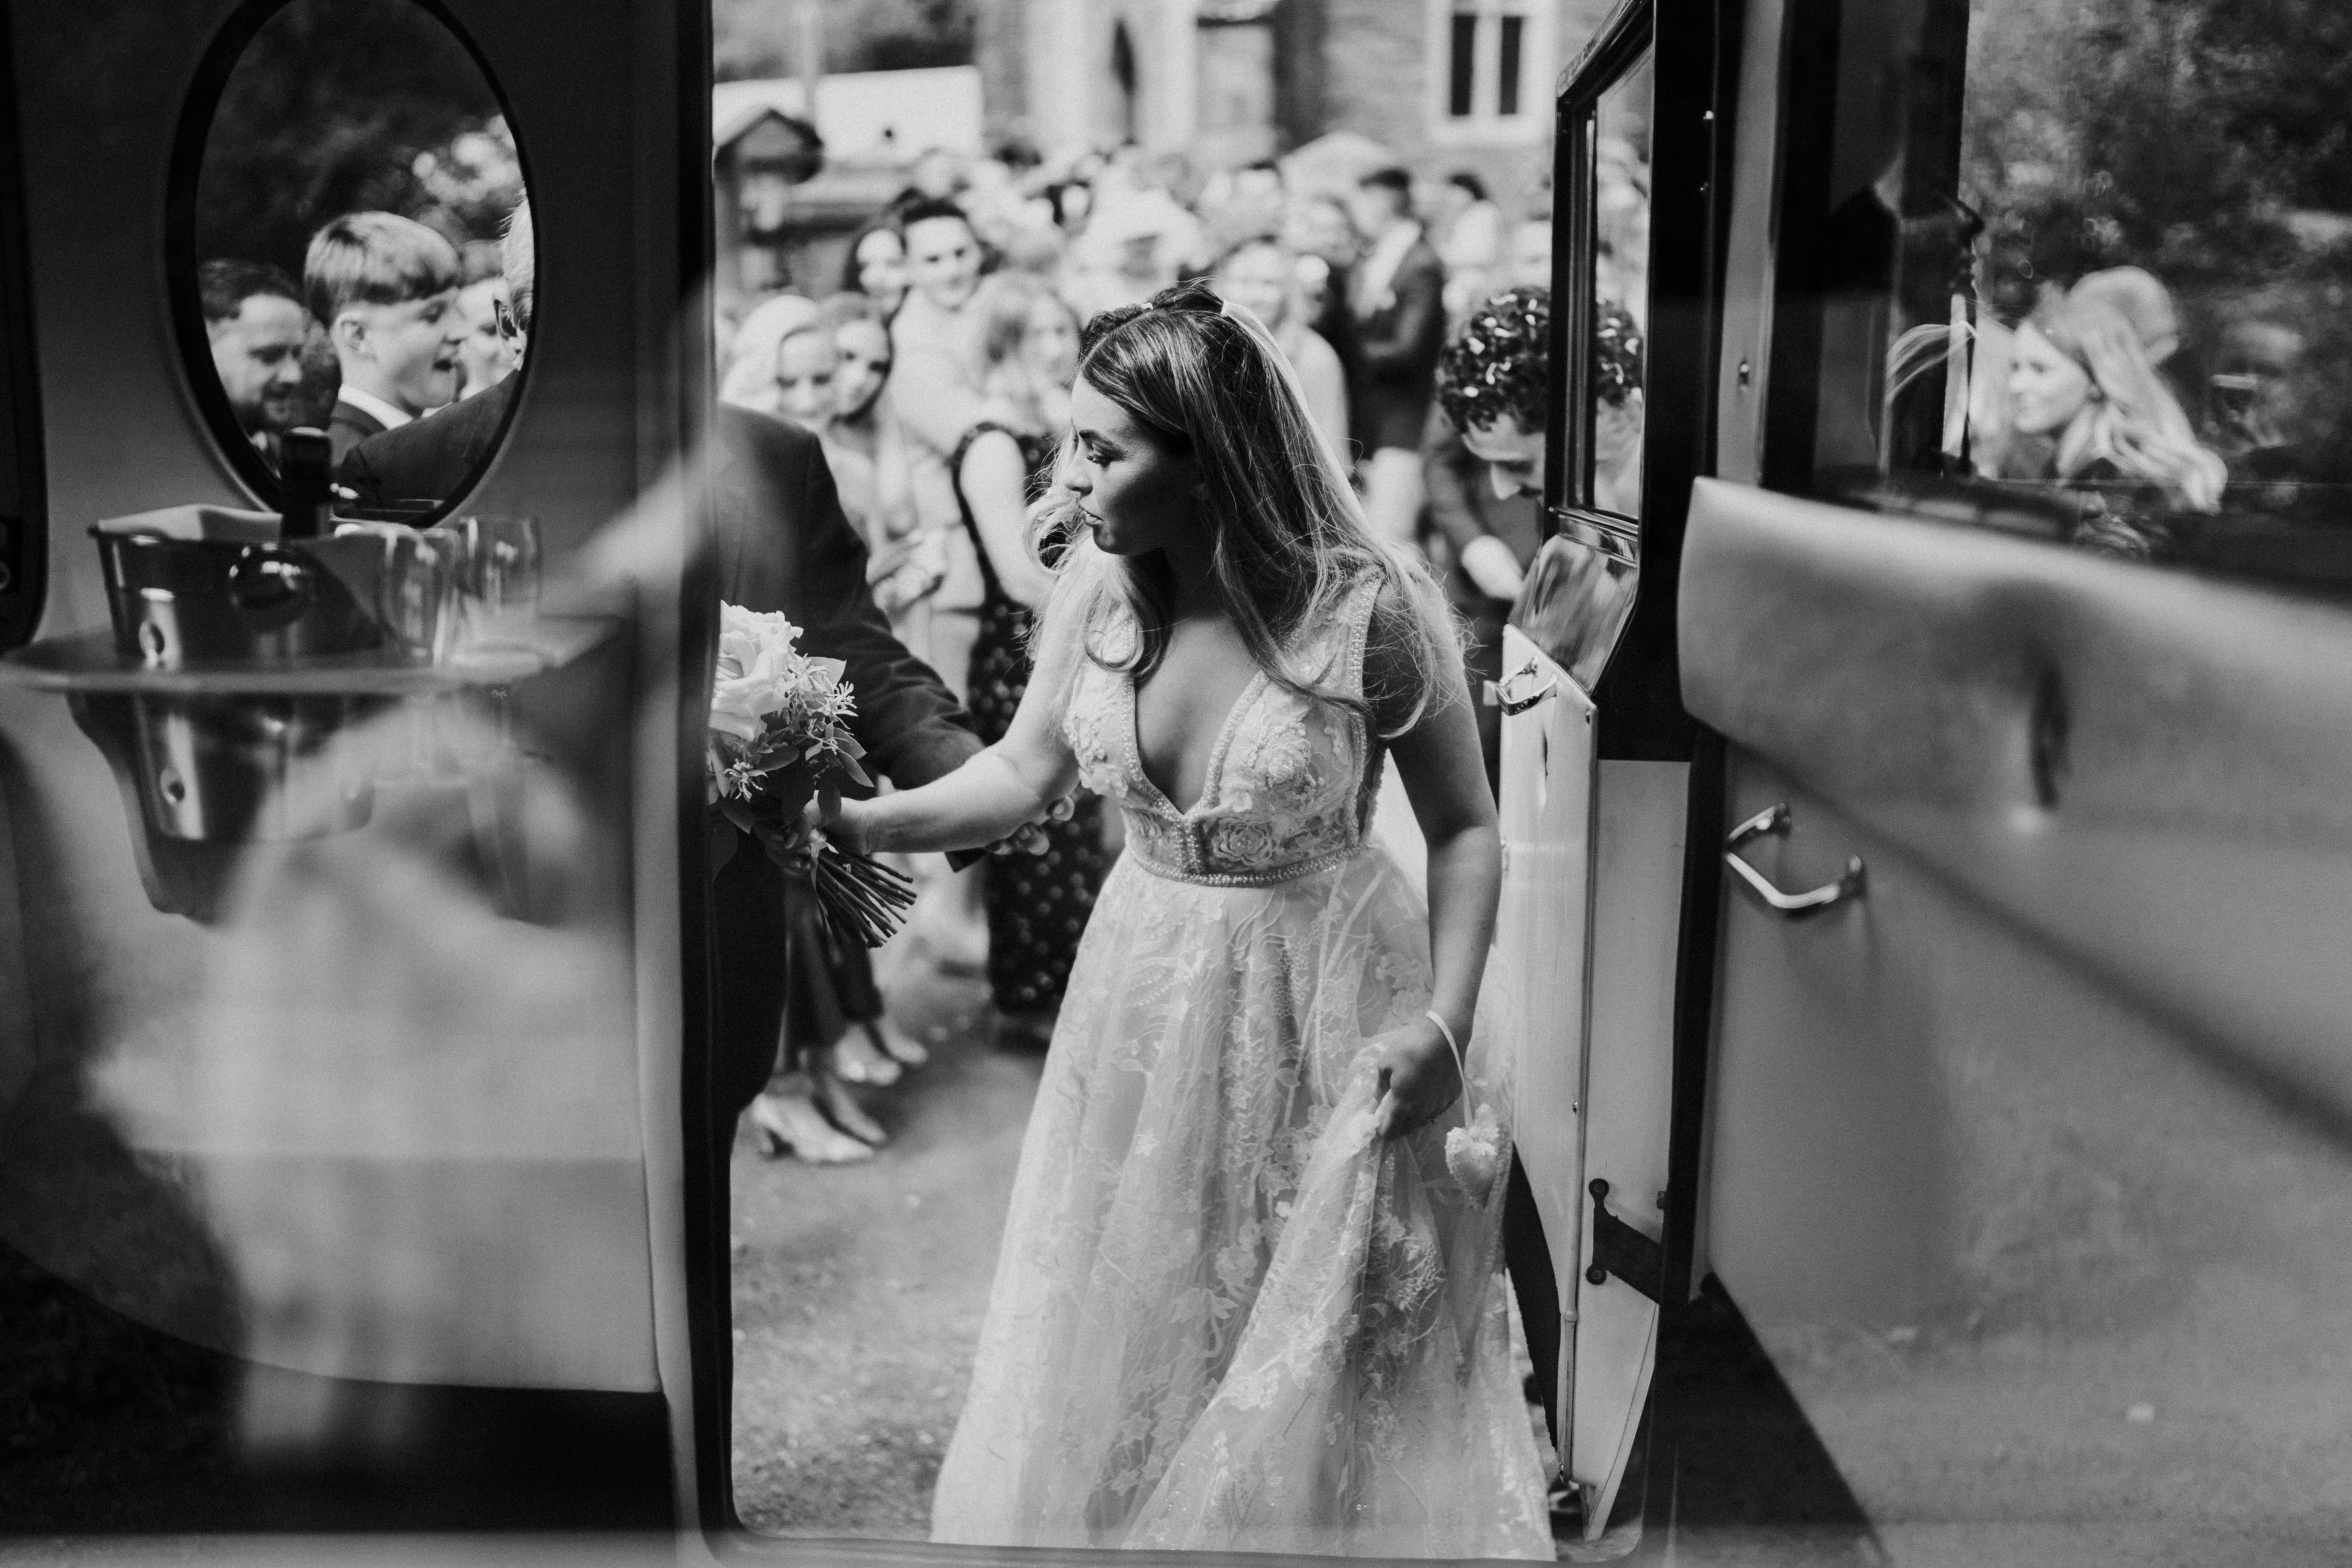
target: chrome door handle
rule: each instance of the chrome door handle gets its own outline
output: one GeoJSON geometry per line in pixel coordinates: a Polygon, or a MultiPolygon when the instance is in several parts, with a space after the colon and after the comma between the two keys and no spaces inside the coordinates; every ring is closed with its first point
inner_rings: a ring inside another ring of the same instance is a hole
{"type": "Polygon", "coordinates": [[[1798,893],[1783,892],[1737,853],[1738,848],[1751,838],[1766,834],[1788,832],[1793,821],[1789,805],[1783,801],[1739,824],[1727,837],[1724,862],[1755,898],[1768,908],[1788,919],[1802,918],[1850,900],[1864,897],[1867,887],[1864,864],[1859,857],[1851,858],[1845,870],[1835,882],[1798,893]]]}
{"type": "Polygon", "coordinates": [[[1524,696],[1510,695],[1514,683],[1536,676],[1538,667],[1531,660],[1499,683],[1488,683],[1489,700],[1504,716],[1513,716],[1529,710],[1554,694],[1557,679],[1544,681],[1543,685],[1524,696]]]}

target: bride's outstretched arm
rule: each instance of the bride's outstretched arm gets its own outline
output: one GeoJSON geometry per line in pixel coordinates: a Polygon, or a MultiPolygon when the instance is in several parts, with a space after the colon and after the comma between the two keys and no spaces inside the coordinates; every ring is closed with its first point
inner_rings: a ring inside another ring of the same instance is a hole
{"type": "Polygon", "coordinates": [[[1062,735],[1062,720],[1077,639],[1050,627],[1038,643],[1037,665],[1005,737],[966,761],[961,767],[922,786],[862,801],[836,802],[824,820],[828,832],[850,847],[869,851],[924,852],[980,847],[995,842],[1040,819],[1076,784],[1076,764],[1062,735]]]}
{"type": "MultiPolygon", "coordinates": [[[[1432,1009],[1456,1040],[1466,1047],[1495,923],[1502,878],[1497,818],[1465,676],[1457,661],[1436,672],[1428,704],[1414,727],[1391,742],[1399,774],[1427,845],[1427,884],[1433,979],[1432,1009]]],[[[1435,1024],[1423,1020],[1399,1032],[1382,1046],[1390,1093],[1381,1113],[1384,1133],[1404,1132],[1442,1112],[1461,1089],[1452,1050],[1435,1024]]]]}
{"type": "Polygon", "coordinates": [[[844,801],[826,829],[851,847],[870,852],[950,851],[989,846],[1045,817],[1075,782],[1075,767],[1044,754],[1044,748],[1020,746],[1017,729],[1007,739],[975,754],[955,771],[920,787],[863,801],[844,801]]]}

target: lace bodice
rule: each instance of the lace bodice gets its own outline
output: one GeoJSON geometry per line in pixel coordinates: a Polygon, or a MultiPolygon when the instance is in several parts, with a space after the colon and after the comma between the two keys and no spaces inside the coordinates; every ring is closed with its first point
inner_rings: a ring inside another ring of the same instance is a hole
{"type": "MultiPolygon", "coordinates": [[[[1145,773],[1139,747],[1134,681],[1129,677],[1087,661],[1076,672],[1066,711],[1064,734],[1076,758],[1082,784],[1118,805],[1126,818],[1128,854],[1151,871],[1175,879],[1229,886],[1260,886],[1300,877],[1347,859],[1361,847],[1370,823],[1379,775],[1370,730],[1358,712],[1336,702],[1301,697],[1259,670],[1235,701],[1212,751],[1200,799],[1189,811],[1179,811],[1145,773]]],[[[1362,662],[1369,619],[1381,584],[1370,579],[1348,596],[1344,614],[1308,632],[1294,654],[1292,668],[1313,678],[1308,683],[1355,697],[1363,691],[1362,662]]]]}

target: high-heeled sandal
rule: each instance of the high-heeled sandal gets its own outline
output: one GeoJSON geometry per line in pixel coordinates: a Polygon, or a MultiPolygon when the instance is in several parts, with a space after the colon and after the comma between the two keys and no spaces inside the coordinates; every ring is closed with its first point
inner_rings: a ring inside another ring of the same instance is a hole
{"type": "Polygon", "coordinates": [[[887,1142],[887,1133],[860,1105],[845,1084],[836,1079],[820,1076],[816,1080],[815,1103],[819,1110],[845,1133],[874,1148],[878,1148],[887,1142]]]}
{"type": "Polygon", "coordinates": [[[906,1069],[919,1068],[929,1062],[931,1054],[927,1047],[893,1023],[887,1016],[866,1022],[865,1030],[873,1042],[884,1054],[906,1069]]]}
{"type": "Polygon", "coordinates": [[[873,1159],[874,1147],[835,1127],[821,1112],[809,1091],[779,1092],[773,1089],[762,1092],[751,1104],[750,1116],[760,1135],[762,1155],[772,1160],[788,1152],[812,1165],[847,1164],[873,1159]]]}
{"type": "Polygon", "coordinates": [[[828,1055],[833,1074],[846,1082],[885,1088],[897,1082],[904,1072],[899,1063],[885,1053],[859,1029],[852,1028],[835,1043],[828,1055]]]}

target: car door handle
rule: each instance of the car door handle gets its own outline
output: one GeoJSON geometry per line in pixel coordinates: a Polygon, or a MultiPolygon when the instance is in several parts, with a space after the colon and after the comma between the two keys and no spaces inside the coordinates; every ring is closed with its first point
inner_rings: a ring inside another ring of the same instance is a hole
{"type": "Polygon", "coordinates": [[[1865,866],[1860,857],[1853,857],[1837,881],[1801,892],[1790,893],[1780,890],[1737,852],[1741,845],[1760,835],[1788,832],[1793,822],[1789,805],[1783,801],[1739,824],[1727,837],[1724,862],[1759,902],[1787,919],[1803,918],[1850,900],[1863,897],[1866,889],[1865,866]]]}
{"type": "Polygon", "coordinates": [[[1514,695],[1512,689],[1518,682],[1534,678],[1539,670],[1533,659],[1498,683],[1491,682],[1487,686],[1488,700],[1506,716],[1513,716],[1527,711],[1554,694],[1558,679],[1547,680],[1534,689],[1522,695],[1514,695]]]}

